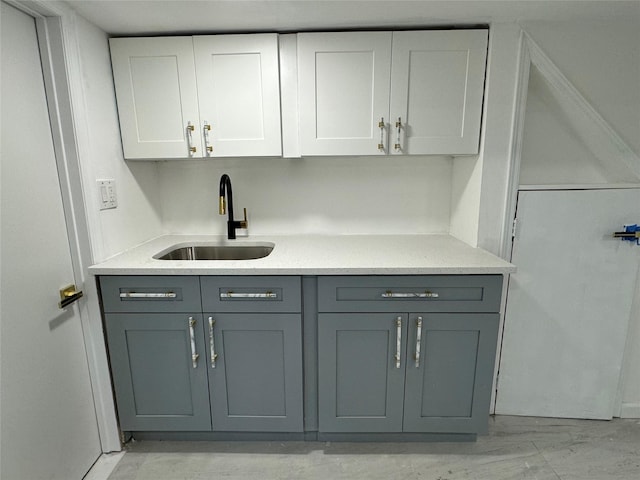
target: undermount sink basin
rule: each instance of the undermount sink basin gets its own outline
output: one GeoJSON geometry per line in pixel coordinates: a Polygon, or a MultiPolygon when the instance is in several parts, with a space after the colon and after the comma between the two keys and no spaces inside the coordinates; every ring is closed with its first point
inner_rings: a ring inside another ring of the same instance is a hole
{"type": "Polygon", "coordinates": [[[268,243],[261,243],[259,244],[219,245],[180,245],[174,246],[157,254],[153,258],[161,260],[247,260],[263,258],[269,255],[274,248],[274,244],[268,243]]]}

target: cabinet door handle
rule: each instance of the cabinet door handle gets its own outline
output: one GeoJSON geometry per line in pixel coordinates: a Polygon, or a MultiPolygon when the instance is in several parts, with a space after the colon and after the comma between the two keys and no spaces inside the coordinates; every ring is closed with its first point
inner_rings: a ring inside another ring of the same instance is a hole
{"type": "Polygon", "coordinates": [[[396,143],[394,144],[394,148],[396,152],[400,152],[402,150],[401,147],[400,136],[401,138],[401,130],[402,126],[401,117],[398,117],[398,119],[395,124],[397,130],[395,131],[397,132],[396,143]]]}
{"type": "Polygon", "coordinates": [[[190,338],[191,351],[192,355],[192,364],[193,368],[197,368],[197,362],[199,355],[196,351],[195,330],[194,328],[196,321],[193,317],[189,317],[188,322],[190,338]]]}
{"type": "Polygon", "coordinates": [[[421,344],[422,331],[423,319],[422,317],[418,317],[416,321],[416,338],[415,357],[414,355],[415,361],[415,368],[419,368],[420,364],[421,344]]]}
{"type": "Polygon", "coordinates": [[[213,146],[209,145],[209,133],[211,129],[211,125],[206,121],[203,122],[204,125],[203,128],[203,135],[205,150],[205,155],[210,158],[212,151],[213,153],[213,146]]]}
{"type": "Polygon", "coordinates": [[[119,294],[119,297],[123,299],[128,298],[141,298],[148,299],[171,298],[177,298],[177,294],[173,292],[123,292],[119,294]]]}
{"type": "Polygon", "coordinates": [[[192,145],[193,141],[192,136],[192,132],[193,132],[195,128],[193,124],[189,121],[187,124],[186,129],[186,136],[188,151],[188,156],[193,158],[193,154],[197,151],[196,147],[192,145]]]}
{"type": "Polygon", "coordinates": [[[246,292],[242,293],[242,292],[237,293],[235,292],[230,291],[226,292],[220,292],[220,298],[240,298],[244,299],[251,298],[260,298],[273,299],[277,298],[277,293],[271,292],[246,292]]]}
{"type": "Polygon", "coordinates": [[[435,292],[428,291],[422,292],[396,292],[388,291],[381,294],[382,298],[438,298],[439,294],[435,292]]]}
{"type": "Polygon", "coordinates": [[[208,318],[209,326],[209,336],[210,348],[211,368],[216,368],[216,361],[218,356],[216,352],[215,353],[214,332],[215,321],[212,316],[208,318]]]}
{"type": "Polygon", "coordinates": [[[378,123],[378,127],[380,130],[380,140],[377,146],[379,151],[380,151],[385,154],[384,136],[385,128],[385,124],[384,119],[382,116],[380,120],[378,123]]]}
{"type": "Polygon", "coordinates": [[[402,325],[402,318],[398,316],[395,321],[396,329],[396,345],[395,364],[395,368],[399,369],[401,366],[401,347],[402,325]]]}

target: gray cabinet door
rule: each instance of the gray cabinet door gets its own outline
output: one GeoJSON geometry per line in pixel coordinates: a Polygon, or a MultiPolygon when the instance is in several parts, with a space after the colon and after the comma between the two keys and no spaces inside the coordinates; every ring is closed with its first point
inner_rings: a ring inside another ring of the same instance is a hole
{"type": "Polygon", "coordinates": [[[403,432],[432,432],[481,433],[486,432],[495,355],[499,314],[436,314],[423,313],[409,315],[408,341],[403,432]],[[422,322],[421,332],[418,336],[420,318],[422,322]],[[416,348],[420,336],[420,350],[416,348]]]}
{"type": "Polygon", "coordinates": [[[383,314],[348,314],[320,314],[318,320],[319,398],[319,432],[400,432],[402,428],[405,364],[406,333],[407,315],[383,314]],[[398,353],[400,359],[399,364],[395,361],[398,353]],[[400,330],[396,323],[400,320],[400,330]],[[401,335],[398,342],[398,330],[401,335]]]}
{"type": "Polygon", "coordinates": [[[105,316],[111,366],[121,428],[126,431],[211,431],[211,425],[206,367],[204,334],[201,314],[152,313],[120,314],[112,313],[105,316]],[[193,333],[194,349],[197,356],[194,361],[191,339],[191,329],[193,333]]]}
{"type": "Polygon", "coordinates": [[[301,314],[239,314],[227,313],[223,314],[205,314],[208,343],[208,366],[213,426],[214,431],[260,431],[301,432],[303,428],[302,347],[301,314]]]}

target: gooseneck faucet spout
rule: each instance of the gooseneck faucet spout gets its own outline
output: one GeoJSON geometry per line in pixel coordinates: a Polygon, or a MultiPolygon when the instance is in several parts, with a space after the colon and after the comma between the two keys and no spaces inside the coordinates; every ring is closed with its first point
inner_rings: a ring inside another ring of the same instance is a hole
{"type": "Polygon", "coordinates": [[[246,214],[246,207],[244,210],[244,220],[240,221],[236,221],[234,218],[233,207],[233,199],[231,182],[230,178],[227,174],[223,174],[220,179],[219,190],[219,215],[225,215],[226,211],[228,211],[227,232],[228,239],[236,239],[236,228],[247,228],[248,224],[246,214]]]}

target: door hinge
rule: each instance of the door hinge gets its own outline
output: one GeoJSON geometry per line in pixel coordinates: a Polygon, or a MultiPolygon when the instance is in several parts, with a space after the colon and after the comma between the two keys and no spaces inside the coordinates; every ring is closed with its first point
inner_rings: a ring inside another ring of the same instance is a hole
{"type": "Polygon", "coordinates": [[[512,231],[511,233],[512,239],[515,239],[517,231],[518,218],[514,218],[512,225],[512,231]]]}

